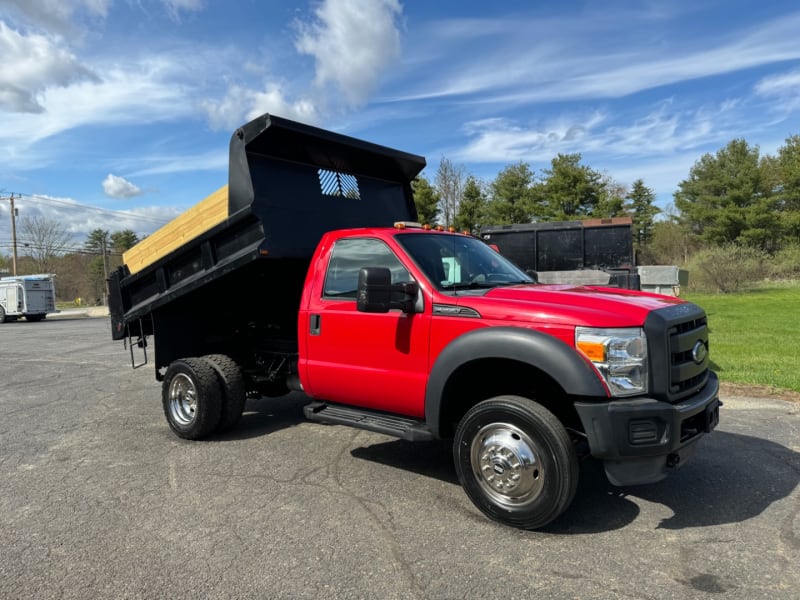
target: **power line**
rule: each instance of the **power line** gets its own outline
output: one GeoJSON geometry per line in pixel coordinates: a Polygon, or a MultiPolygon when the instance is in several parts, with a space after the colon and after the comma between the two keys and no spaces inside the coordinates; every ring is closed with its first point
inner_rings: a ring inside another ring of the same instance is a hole
{"type": "Polygon", "coordinates": [[[167,223],[167,220],[135,214],[128,211],[120,211],[81,204],[76,202],[56,199],[33,194],[22,193],[16,192],[16,198],[26,198],[47,204],[94,211],[103,214],[120,217],[121,216],[133,220],[143,221],[158,225],[163,225],[167,223]]]}
{"type": "MultiPolygon", "coordinates": [[[[50,251],[56,254],[64,253],[94,255],[100,256],[103,252],[89,249],[83,246],[67,245],[52,246],[40,244],[18,242],[19,250],[39,250],[50,251]]],[[[122,256],[122,253],[107,250],[106,254],[110,256],[122,256]]],[[[0,242],[0,247],[12,248],[12,244],[9,242],[0,242]]]]}

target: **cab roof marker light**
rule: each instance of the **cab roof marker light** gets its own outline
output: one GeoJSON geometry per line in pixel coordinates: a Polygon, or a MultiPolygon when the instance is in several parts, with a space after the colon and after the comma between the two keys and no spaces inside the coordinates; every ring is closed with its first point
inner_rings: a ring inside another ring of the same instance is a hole
{"type": "Polygon", "coordinates": [[[417,222],[407,221],[398,221],[394,223],[394,228],[398,229],[413,228],[424,228],[421,224],[417,222]]]}

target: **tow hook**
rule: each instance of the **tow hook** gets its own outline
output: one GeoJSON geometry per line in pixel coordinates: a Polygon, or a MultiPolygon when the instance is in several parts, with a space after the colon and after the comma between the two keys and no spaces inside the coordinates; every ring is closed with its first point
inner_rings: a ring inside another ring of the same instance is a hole
{"type": "Polygon", "coordinates": [[[667,468],[676,468],[680,461],[680,456],[676,453],[672,453],[667,456],[666,463],[667,468]]]}

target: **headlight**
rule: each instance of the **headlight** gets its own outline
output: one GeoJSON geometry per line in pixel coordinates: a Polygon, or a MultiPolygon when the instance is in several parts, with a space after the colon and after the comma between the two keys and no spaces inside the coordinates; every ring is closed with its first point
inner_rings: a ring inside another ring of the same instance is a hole
{"type": "Polygon", "coordinates": [[[648,369],[646,337],[642,328],[599,328],[577,327],[575,334],[576,347],[590,359],[605,380],[613,396],[628,396],[646,393],[648,389],[648,369]]]}

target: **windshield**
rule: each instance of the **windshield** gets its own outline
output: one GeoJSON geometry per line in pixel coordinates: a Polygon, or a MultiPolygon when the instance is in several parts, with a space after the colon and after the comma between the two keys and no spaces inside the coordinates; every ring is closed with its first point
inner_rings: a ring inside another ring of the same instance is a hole
{"type": "Polygon", "coordinates": [[[435,233],[427,234],[409,233],[396,235],[396,239],[422,270],[430,281],[441,291],[452,289],[477,289],[522,283],[533,283],[532,279],[511,262],[480,240],[466,236],[435,233]]]}

